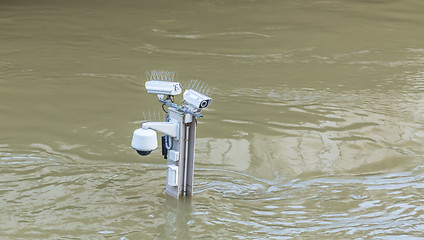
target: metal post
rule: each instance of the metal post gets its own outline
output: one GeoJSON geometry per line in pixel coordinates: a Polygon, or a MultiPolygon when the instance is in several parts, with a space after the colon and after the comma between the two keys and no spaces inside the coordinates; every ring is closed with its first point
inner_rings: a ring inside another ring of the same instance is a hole
{"type": "Polygon", "coordinates": [[[185,148],[185,152],[184,157],[185,155],[184,162],[184,175],[183,190],[183,194],[186,195],[187,183],[187,173],[188,163],[187,165],[188,159],[187,160],[188,155],[188,151],[189,143],[188,145],[189,128],[188,124],[185,124],[185,138],[184,142],[185,148]]]}
{"type": "Polygon", "coordinates": [[[197,123],[195,117],[194,117],[190,115],[191,120],[188,124],[189,131],[188,132],[188,136],[186,136],[188,148],[186,159],[187,159],[186,164],[187,164],[186,179],[186,196],[190,196],[190,198],[193,194],[193,190],[194,170],[195,150],[196,128],[197,123]]]}
{"type": "Polygon", "coordinates": [[[168,117],[170,119],[178,121],[180,125],[178,138],[172,138],[172,148],[168,151],[167,162],[167,178],[166,193],[178,199],[182,198],[184,196],[192,196],[193,192],[194,164],[195,143],[196,129],[196,123],[195,118],[190,114],[184,114],[173,108],[169,108],[168,117]],[[178,152],[178,160],[175,161],[175,153],[178,152]],[[173,156],[169,155],[173,154],[173,156]]]}
{"type": "Polygon", "coordinates": [[[167,170],[166,193],[175,198],[180,199],[183,195],[183,179],[184,169],[185,147],[185,130],[183,122],[183,115],[179,113],[176,109],[169,108],[168,117],[169,120],[173,120],[178,122],[180,126],[177,134],[179,138],[172,138],[172,147],[168,150],[167,165],[167,170]],[[174,153],[178,153],[178,159],[171,157],[171,149],[174,153]]]}

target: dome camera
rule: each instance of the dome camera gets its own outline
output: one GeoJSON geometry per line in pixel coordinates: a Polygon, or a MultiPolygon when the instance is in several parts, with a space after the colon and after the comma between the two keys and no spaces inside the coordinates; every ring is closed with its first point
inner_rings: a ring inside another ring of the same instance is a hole
{"type": "Polygon", "coordinates": [[[134,131],[132,140],[131,145],[137,152],[139,154],[143,156],[147,156],[148,155],[154,150],[158,147],[157,139],[157,135],[155,131],[148,129],[139,128],[134,131]]]}
{"type": "Polygon", "coordinates": [[[137,153],[142,156],[146,156],[150,154],[152,151],[142,151],[136,150],[137,153]]]}

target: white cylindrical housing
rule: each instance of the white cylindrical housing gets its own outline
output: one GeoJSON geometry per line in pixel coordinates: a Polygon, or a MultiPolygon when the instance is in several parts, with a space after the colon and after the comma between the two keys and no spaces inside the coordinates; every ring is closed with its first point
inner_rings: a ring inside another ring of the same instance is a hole
{"type": "Polygon", "coordinates": [[[135,150],[143,152],[149,152],[149,153],[154,150],[158,147],[157,136],[156,132],[154,130],[148,129],[139,128],[134,131],[131,145],[135,150]]]}
{"type": "Polygon", "coordinates": [[[183,95],[183,98],[189,105],[195,107],[193,108],[201,109],[205,108],[209,106],[212,100],[211,98],[200,93],[192,89],[188,89],[190,90],[186,90],[183,95]]]}

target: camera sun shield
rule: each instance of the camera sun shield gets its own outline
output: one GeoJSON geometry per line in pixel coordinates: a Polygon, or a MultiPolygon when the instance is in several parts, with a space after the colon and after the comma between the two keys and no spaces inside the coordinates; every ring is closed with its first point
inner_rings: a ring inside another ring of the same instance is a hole
{"type": "Polygon", "coordinates": [[[172,96],[176,95],[181,94],[182,90],[182,85],[178,82],[157,81],[148,81],[145,83],[145,87],[148,93],[158,94],[163,95],[172,95],[172,96]]]}

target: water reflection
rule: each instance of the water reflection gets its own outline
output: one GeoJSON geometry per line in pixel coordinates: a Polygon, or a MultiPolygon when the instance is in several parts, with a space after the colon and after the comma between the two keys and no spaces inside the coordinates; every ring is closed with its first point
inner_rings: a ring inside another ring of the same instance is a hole
{"type": "Polygon", "coordinates": [[[223,167],[243,172],[249,168],[251,162],[250,147],[250,142],[246,139],[230,139],[208,138],[198,138],[196,144],[196,149],[199,149],[196,153],[196,157],[197,161],[203,165],[216,166],[223,167]]]}
{"type": "Polygon", "coordinates": [[[192,204],[191,199],[185,199],[182,201],[176,201],[174,198],[167,196],[167,199],[162,206],[162,213],[164,216],[165,223],[158,225],[159,238],[164,239],[192,239],[190,231],[190,226],[194,223],[191,219],[192,211],[192,204]]]}
{"type": "MultiPolygon", "coordinates": [[[[222,211],[217,215],[211,214],[207,216],[193,216],[195,222],[198,219],[217,227],[235,223],[241,231],[254,232],[255,236],[271,238],[285,236],[289,237],[295,235],[304,237],[319,236],[361,236],[365,235],[376,237],[380,236],[409,234],[413,236],[420,236],[420,231],[424,226],[419,219],[424,209],[420,206],[421,202],[418,192],[424,187],[421,183],[424,174],[421,169],[417,174],[404,173],[378,174],[367,176],[353,176],[313,178],[309,180],[296,180],[284,183],[279,179],[262,183],[255,182],[263,187],[255,187],[254,194],[243,195],[235,191],[230,195],[224,194],[230,189],[241,189],[245,187],[244,183],[251,185],[255,180],[247,178],[243,181],[244,178],[232,173],[222,174],[233,179],[232,183],[213,183],[217,188],[207,190],[208,194],[200,192],[194,205],[202,205],[205,198],[212,195],[224,195],[220,203],[214,204],[214,208],[218,207],[222,211]],[[395,204],[391,204],[389,199],[397,199],[401,202],[395,204]],[[392,184],[393,187],[386,189],[387,184],[392,184]],[[407,204],[403,201],[408,198],[407,204]],[[302,194],[302,198],[296,197],[302,194]]],[[[210,177],[210,173],[200,171],[201,179],[210,177]]],[[[223,230],[222,235],[231,234],[223,230]]]]}
{"type": "Polygon", "coordinates": [[[237,162],[245,163],[250,162],[250,171],[262,177],[269,176],[269,172],[278,171],[291,178],[302,174],[317,173],[344,173],[348,172],[377,171],[393,170],[398,168],[400,161],[402,167],[415,166],[416,162],[410,162],[417,150],[422,147],[422,127],[416,124],[416,109],[420,112],[422,108],[417,95],[407,95],[390,90],[385,90],[372,92],[367,91],[339,92],[334,91],[279,89],[272,89],[238,90],[232,92],[232,98],[249,95],[250,100],[239,104],[236,108],[243,108],[247,105],[250,112],[266,117],[263,122],[255,122],[253,115],[244,114],[245,119],[224,120],[222,124],[231,125],[235,136],[239,131],[245,135],[232,140],[221,140],[219,144],[212,144],[209,148],[209,152],[213,151],[225,159],[223,152],[236,152],[247,161],[233,160],[233,164],[242,169],[246,168],[237,162]],[[238,151],[235,147],[231,148],[231,143],[238,142],[249,148],[238,151]],[[259,131],[267,133],[262,135],[259,131]]]}

